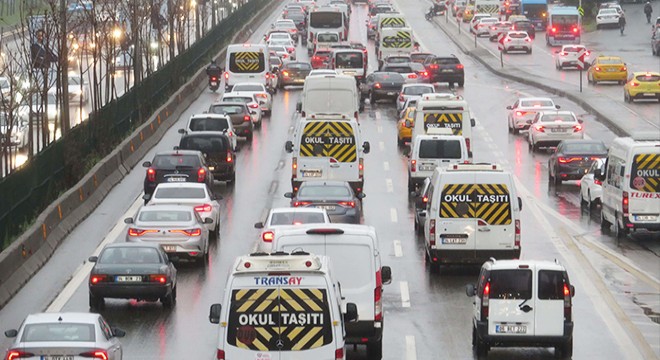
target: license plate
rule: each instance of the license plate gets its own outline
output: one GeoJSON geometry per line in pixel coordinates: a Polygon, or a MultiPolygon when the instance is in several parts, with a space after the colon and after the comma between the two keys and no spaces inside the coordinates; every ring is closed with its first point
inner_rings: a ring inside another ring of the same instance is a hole
{"type": "Polygon", "coordinates": [[[610,72],[615,72],[619,70],[615,68],[614,68],[609,68],[605,71],[610,72]]]}
{"type": "Polygon", "coordinates": [[[560,128],[553,128],[552,127],[551,132],[556,133],[562,133],[566,132],[566,129],[560,128]]]}
{"type": "Polygon", "coordinates": [[[454,237],[443,237],[442,239],[442,243],[445,244],[466,244],[467,242],[467,238],[465,237],[460,238],[454,237]]]}
{"type": "Polygon", "coordinates": [[[522,334],[526,334],[526,329],[527,329],[526,325],[496,325],[496,333],[501,333],[522,334]]]}
{"type": "Polygon", "coordinates": [[[453,69],[442,69],[442,72],[453,72],[453,69]]]}
{"type": "Polygon", "coordinates": [[[387,92],[388,97],[389,96],[393,96],[397,94],[394,92],[387,92]]]}
{"type": "Polygon", "coordinates": [[[42,355],[42,360],[73,360],[75,356],[71,355],[44,355],[43,357],[42,355]]]}
{"type": "Polygon", "coordinates": [[[324,209],[330,211],[334,211],[336,208],[336,206],[332,205],[320,205],[322,206],[317,206],[317,208],[324,209]]]}
{"type": "Polygon", "coordinates": [[[302,171],[301,172],[303,177],[321,177],[322,175],[322,171],[320,170],[304,170],[302,171]]]}
{"type": "Polygon", "coordinates": [[[116,281],[119,282],[141,282],[142,280],[142,276],[116,276],[116,281]]]}
{"type": "Polygon", "coordinates": [[[635,220],[640,221],[651,221],[656,220],[657,216],[651,215],[636,215],[635,218],[635,220]]]}
{"type": "Polygon", "coordinates": [[[643,93],[643,96],[656,96],[656,94],[654,93],[643,93]]]}
{"type": "Polygon", "coordinates": [[[176,246],[172,245],[163,245],[163,250],[167,252],[175,252],[176,250],[176,246]]]}
{"type": "Polygon", "coordinates": [[[187,180],[183,177],[170,177],[166,179],[168,180],[166,181],[171,182],[184,182],[187,180]]]}
{"type": "Polygon", "coordinates": [[[431,165],[427,165],[425,166],[420,166],[420,171],[433,171],[435,168],[435,166],[431,165]]]}

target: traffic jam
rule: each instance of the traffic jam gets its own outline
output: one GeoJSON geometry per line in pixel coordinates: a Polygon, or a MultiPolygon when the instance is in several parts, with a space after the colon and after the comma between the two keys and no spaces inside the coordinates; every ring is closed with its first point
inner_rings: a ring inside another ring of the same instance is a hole
{"type": "Polygon", "coordinates": [[[572,101],[535,87],[502,80],[452,44],[451,35],[432,22],[453,21],[476,39],[487,36],[485,45],[511,56],[535,56],[541,47],[552,57],[551,69],[580,68],[591,87],[603,81],[623,85],[625,103],[636,100],[660,113],[660,73],[629,69],[620,57],[602,55],[580,43],[578,9],[556,5],[550,8],[542,31],[524,13],[513,14],[509,2],[490,1],[405,4],[401,1],[294,0],[281,3],[247,42],[227,45],[220,72],[209,74],[209,86],[135,170],[106,199],[110,205],[93,213],[70,237],[98,236],[98,242],[65,251],[85,251],[83,264],[58,285],[57,294],[18,319],[0,315],[7,340],[5,359],[75,360],[80,359],[337,359],[642,359],[660,355],[657,314],[659,249],[660,213],[660,131],[617,136],[572,101]],[[636,309],[620,282],[650,297],[647,315],[630,315],[624,308],[636,309]],[[636,265],[617,248],[622,243],[642,261],[636,265]],[[638,326],[634,316],[649,322],[638,326]]]}

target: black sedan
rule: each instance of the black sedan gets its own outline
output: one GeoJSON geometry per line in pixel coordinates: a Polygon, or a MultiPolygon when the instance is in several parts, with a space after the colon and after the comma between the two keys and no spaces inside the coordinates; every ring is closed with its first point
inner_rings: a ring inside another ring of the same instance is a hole
{"type": "Polygon", "coordinates": [[[143,167],[147,168],[144,183],[144,193],[151,195],[159,183],[168,182],[195,182],[206,183],[209,187],[213,186],[214,179],[203,155],[200,151],[192,150],[174,150],[157,153],[152,161],[147,161],[143,163],[143,167]]]}
{"type": "Polygon", "coordinates": [[[391,100],[395,102],[405,82],[404,78],[401,74],[394,72],[374,72],[367,76],[365,83],[362,86],[362,98],[369,98],[372,105],[377,101],[383,99],[391,100]]]}
{"type": "Polygon", "coordinates": [[[280,68],[278,76],[278,87],[281,89],[288,85],[303,85],[307,76],[308,76],[312,69],[311,63],[306,62],[287,62],[280,68]]]}
{"type": "Polygon", "coordinates": [[[361,201],[365,196],[363,193],[355,194],[347,181],[338,181],[312,180],[314,181],[304,181],[295,195],[291,192],[286,193],[284,197],[291,198],[291,206],[296,207],[313,207],[325,209],[332,222],[345,223],[360,223],[360,219],[362,214],[362,205],[361,201]]]}
{"type": "Polygon", "coordinates": [[[176,279],[177,271],[163,249],[157,244],[133,243],[115,243],[106,246],[101,252],[99,256],[90,256],[89,261],[95,263],[91,271],[89,279],[89,305],[91,310],[98,310],[104,307],[104,298],[134,299],[154,302],[158,300],[166,307],[172,307],[176,300],[176,279]]]}
{"type": "Polygon", "coordinates": [[[214,180],[221,180],[225,181],[229,184],[233,184],[236,178],[235,169],[235,152],[232,146],[231,141],[226,133],[222,133],[213,131],[197,131],[188,133],[183,128],[178,131],[183,134],[179,144],[178,149],[195,150],[202,152],[207,163],[209,170],[213,175],[214,180]]]}
{"type": "Polygon", "coordinates": [[[575,139],[577,140],[564,140],[558,144],[556,150],[551,156],[548,161],[548,167],[549,181],[559,186],[563,181],[570,180],[580,180],[587,172],[594,161],[599,158],[603,158],[607,157],[608,150],[603,141],[599,140],[575,139]]]}

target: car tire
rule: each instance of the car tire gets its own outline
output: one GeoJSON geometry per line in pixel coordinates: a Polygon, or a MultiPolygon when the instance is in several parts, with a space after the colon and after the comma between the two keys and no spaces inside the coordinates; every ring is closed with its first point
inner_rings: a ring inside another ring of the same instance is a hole
{"type": "Polygon", "coordinates": [[[614,234],[613,234],[616,239],[620,239],[625,238],[628,234],[628,230],[625,226],[621,226],[618,217],[616,213],[615,216],[615,220],[613,225],[614,229],[614,234]]]}
{"type": "Polygon", "coordinates": [[[246,139],[249,141],[252,141],[253,137],[253,133],[251,131],[250,133],[246,135],[246,139]]]}
{"type": "Polygon", "coordinates": [[[172,308],[176,302],[176,285],[175,285],[169,294],[161,298],[160,300],[164,307],[168,308],[172,308]]]}
{"type": "Polygon", "coordinates": [[[405,145],[405,141],[397,136],[397,144],[399,147],[403,147],[405,145]]]}
{"type": "Polygon", "coordinates": [[[228,179],[227,178],[226,183],[229,185],[235,185],[236,175],[235,170],[228,179]]]}
{"type": "Polygon", "coordinates": [[[369,93],[369,97],[370,105],[373,107],[374,106],[376,101],[377,101],[377,99],[372,92],[369,93]]]}
{"type": "Polygon", "coordinates": [[[410,177],[408,179],[408,192],[411,193],[415,191],[415,185],[412,181],[410,177]]]}
{"type": "Polygon", "coordinates": [[[532,54],[532,49],[529,49],[527,53],[530,54],[532,54]]]}
{"type": "Polygon", "coordinates": [[[487,358],[488,353],[489,349],[488,345],[486,344],[475,335],[475,341],[474,352],[476,356],[477,359],[483,359],[487,358]]]}
{"type": "Polygon", "coordinates": [[[458,83],[458,87],[463,87],[464,85],[464,79],[463,81],[459,81],[458,83]]]}
{"type": "Polygon", "coordinates": [[[606,234],[610,232],[611,226],[612,224],[608,221],[606,220],[602,211],[601,212],[601,220],[600,224],[601,232],[602,233],[606,234]]]}
{"type": "Polygon", "coordinates": [[[590,192],[590,190],[588,190],[586,203],[587,209],[591,210],[590,211],[595,208],[596,202],[592,200],[590,192]]]}
{"type": "Polygon", "coordinates": [[[555,187],[561,186],[563,181],[557,174],[556,172],[553,177],[553,183],[555,187]]]}
{"type": "Polygon", "coordinates": [[[621,80],[617,83],[620,85],[624,85],[626,82],[627,81],[621,80]]]}
{"type": "Polygon", "coordinates": [[[105,302],[103,297],[99,297],[93,296],[90,292],[89,297],[89,307],[91,311],[98,311],[104,308],[105,306],[105,302]]]}
{"type": "Polygon", "coordinates": [[[555,348],[555,357],[561,359],[571,359],[573,354],[573,342],[572,338],[564,342],[559,344],[555,348]]]}
{"type": "Polygon", "coordinates": [[[367,346],[367,358],[370,360],[378,360],[382,359],[382,337],[381,340],[373,342],[368,343],[367,346]]]}

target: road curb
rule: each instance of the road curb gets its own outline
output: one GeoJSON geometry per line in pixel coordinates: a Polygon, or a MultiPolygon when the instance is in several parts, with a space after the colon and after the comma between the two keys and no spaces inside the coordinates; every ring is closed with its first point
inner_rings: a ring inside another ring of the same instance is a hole
{"type": "MultiPolygon", "coordinates": [[[[206,87],[205,67],[201,69],[146,121],[97,164],[72,188],[68,190],[42,212],[37,218],[32,226],[0,254],[0,310],[5,306],[13,297],[51,257],[59,245],[74,228],[90,215],[93,210],[104,200],[107,195],[137,164],[159,141],[180,116],[206,87]]],[[[280,5],[278,2],[270,2],[260,10],[240,29],[236,31],[229,43],[242,42],[252,34],[251,27],[259,23],[271,13],[273,8],[280,5]]],[[[216,55],[224,58],[226,47],[216,55]]],[[[91,235],[96,240],[101,241],[102,237],[91,235]]]]}
{"type": "MultiPolygon", "coordinates": [[[[487,68],[491,72],[501,77],[517,82],[538,88],[547,92],[569,99],[596,116],[596,121],[600,122],[618,136],[630,136],[631,134],[626,130],[622,128],[611,118],[606,114],[593,106],[586,100],[572,93],[534,80],[534,75],[527,73],[529,77],[524,77],[509,73],[505,70],[494,67],[486,60],[481,56],[489,56],[499,62],[491,53],[485,50],[479,54],[481,49],[469,49],[461,40],[456,38],[457,33],[451,33],[441,21],[434,19],[434,23],[458,46],[461,51],[475,59],[487,68]]],[[[524,70],[517,70],[524,73],[524,70]]]]}

